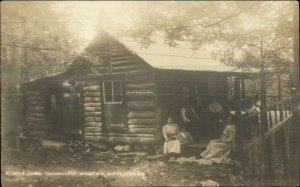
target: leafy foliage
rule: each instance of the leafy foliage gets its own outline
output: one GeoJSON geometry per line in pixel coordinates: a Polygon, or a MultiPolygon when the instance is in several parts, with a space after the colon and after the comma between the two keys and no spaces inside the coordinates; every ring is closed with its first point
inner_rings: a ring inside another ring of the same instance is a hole
{"type": "Polygon", "coordinates": [[[73,38],[71,34],[64,18],[61,13],[54,10],[50,2],[3,2],[1,8],[2,12],[1,23],[1,50],[2,72],[9,74],[14,72],[16,78],[19,77],[16,84],[26,81],[50,75],[56,74],[66,69],[72,58],[77,54],[76,47],[76,38],[73,38]]]}
{"type": "Polygon", "coordinates": [[[214,57],[229,65],[234,65],[244,69],[251,68],[260,68],[262,63],[265,69],[287,70],[292,60],[292,18],[294,2],[209,2],[199,2],[146,2],[135,4],[135,25],[127,32],[132,37],[141,41],[142,44],[146,46],[154,42],[152,36],[159,35],[164,37],[167,45],[176,47],[176,40],[183,40],[191,42],[195,50],[201,47],[208,47],[213,49],[214,53],[214,57]]]}

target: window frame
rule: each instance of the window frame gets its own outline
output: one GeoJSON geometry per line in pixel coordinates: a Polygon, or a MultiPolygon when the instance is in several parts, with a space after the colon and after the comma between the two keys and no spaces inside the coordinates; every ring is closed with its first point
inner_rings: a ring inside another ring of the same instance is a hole
{"type": "Polygon", "coordinates": [[[102,82],[103,92],[103,100],[104,104],[123,104],[123,83],[122,85],[123,81],[121,80],[110,80],[108,81],[104,81],[102,82]],[[115,97],[114,92],[114,82],[119,82],[120,84],[120,88],[121,98],[120,96],[121,100],[120,98],[121,101],[114,101],[115,97]],[[111,93],[112,101],[107,102],[106,99],[105,84],[106,83],[111,83],[111,93]]]}

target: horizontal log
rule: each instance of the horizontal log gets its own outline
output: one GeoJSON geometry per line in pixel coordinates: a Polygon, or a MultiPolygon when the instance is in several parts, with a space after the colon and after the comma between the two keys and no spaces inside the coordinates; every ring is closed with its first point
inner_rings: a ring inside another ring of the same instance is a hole
{"type": "Polygon", "coordinates": [[[128,125],[128,128],[154,128],[161,129],[162,128],[161,125],[157,124],[153,124],[143,125],[140,124],[136,125],[128,125]]]}
{"type": "Polygon", "coordinates": [[[27,111],[27,113],[25,115],[29,117],[38,118],[40,118],[45,119],[46,118],[46,114],[44,113],[33,112],[27,111]]]}
{"type": "Polygon", "coordinates": [[[123,51],[112,51],[111,54],[111,58],[123,57],[132,55],[132,54],[125,50],[123,51]]]}
{"type": "Polygon", "coordinates": [[[124,66],[112,67],[112,72],[122,72],[126,71],[125,72],[133,70],[137,70],[146,69],[147,67],[143,64],[139,65],[132,65],[124,66]]]}
{"type": "Polygon", "coordinates": [[[107,73],[108,71],[108,66],[102,67],[104,66],[94,66],[93,69],[95,69],[97,72],[102,73],[107,73]]]}
{"type": "Polygon", "coordinates": [[[112,144],[148,144],[153,144],[157,143],[160,139],[159,138],[141,137],[105,137],[101,136],[97,137],[89,136],[85,136],[85,140],[87,141],[96,142],[100,142],[112,144]]]}
{"type": "Polygon", "coordinates": [[[82,95],[85,97],[101,97],[101,92],[86,92],[82,95]]]}
{"type": "Polygon", "coordinates": [[[90,80],[85,80],[87,81],[81,81],[79,84],[79,86],[83,87],[92,86],[98,86],[99,84],[99,82],[90,80]]]}
{"type": "Polygon", "coordinates": [[[101,117],[102,116],[102,112],[84,112],[84,116],[89,117],[101,117]]]}
{"type": "Polygon", "coordinates": [[[154,89],[155,85],[154,83],[150,82],[149,83],[145,82],[145,83],[143,82],[141,83],[129,83],[125,84],[125,89],[128,90],[143,90],[147,89],[145,90],[150,89],[148,90],[154,89]]]}
{"type": "Polygon", "coordinates": [[[99,85],[95,85],[91,86],[86,86],[81,89],[84,91],[100,91],[101,90],[101,86],[99,85]]]}
{"type": "Polygon", "coordinates": [[[102,136],[103,133],[92,133],[86,132],[85,131],[84,136],[102,136]]]}
{"type": "Polygon", "coordinates": [[[155,124],[159,123],[160,120],[157,118],[156,119],[154,118],[152,119],[129,119],[127,123],[129,124],[127,125],[140,125],[138,124],[144,125],[151,124],[155,124]]]}
{"type": "Polygon", "coordinates": [[[48,130],[48,126],[46,125],[37,124],[33,123],[28,123],[26,127],[26,129],[33,130],[38,130],[47,131],[48,130]]]}
{"type": "Polygon", "coordinates": [[[85,117],[84,120],[86,122],[101,122],[102,120],[102,118],[100,117],[85,117]]]}
{"type": "Polygon", "coordinates": [[[93,133],[99,133],[103,130],[99,127],[85,127],[84,130],[84,132],[93,133]]]}
{"type": "Polygon", "coordinates": [[[114,67],[127,66],[138,65],[142,62],[139,62],[139,61],[135,59],[136,60],[120,60],[114,61],[116,60],[111,60],[111,66],[114,67]]]}
{"type": "Polygon", "coordinates": [[[128,132],[131,133],[140,133],[149,134],[153,134],[159,131],[157,128],[128,128],[128,132]]]}
{"type": "Polygon", "coordinates": [[[44,106],[47,102],[47,100],[45,99],[43,100],[27,100],[27,105],[32,105],[37,106],[35,105],[44,106]]]}
{"type": "Polygon", "coordinates": [[[155,79],[154,74],[150,71],[141,71],[141,73],[137,74],[131,74],[125,77],[124,76],[124,81],[125,85],[130,84],[137,84],[148,83],[146,84],[150,83],[154,83],[155,79]]]}
{"type": "Polygon", "coordinates": [[[127,56],[115,57],[111,57],[111,61],[118,61],[131,60],[135,60],[139,59],[135,56],[131,55],[127,56]]]}
{"type": "Polygon", "coordinates": [[[154,98],[156,96],[154,92],[150,92],[138,91],[127,91],[126,90],[125,95],[127,98],[136,99],[150,98],[154,98]]]}
{"type": "Polygon", "coordinates": [[[127,118],[132,119],[137,118],[139,119],[144,118],[155,118],[159,117],[159,114],[153,111],[132,111],[127,114],[127,118]]]}
{"type": "Polygon", "coordinates": [[[125,124],[108,124],[105,126],[110,127],[116,127],[123,128],[128,126],[125,124]]]}
{"type": "Polygon", "coordinates": [[[117,124],[111,125],[113,124],[110,124],[106,125],[106,130],[109,132],[127,132],[128,128],[127,129],[127,125],[123,124],[117,124]]]}
{"type": "Polygon", "coordinates": [[[41,105],[31,104],[29,105],[28,103],[27,108],[30,109],[44,109],[47,107],[45,105],[41,105]]]}
{"type": "Polygon", "coordinates": [[[26,120],[34,121],[41,122],[45,121],[47,119],[43,117],[32,117],[27,115],[26,117],[25,115],[26,120]]]}
{"type": "Polygon", "coordinates": [[[47,131],[35,130],[30,130],[32,131],[28,131],[27,133],[29,136],[36,137],[47,137],[48,136],[48,132],[47,131]]]}
{"type": "Polygon", "coordinates": [[[102,136],[105,137],[154,137],[154,135],[152,134],[137,134],[121,133],[102,133],[102,136]]]}
{"type": "Polygon", "coordinates": [[[46,105],[46,102],[42,103],[27,103],[27,106],[32,108],[37,107],[44,107],[45,109],[46,105]]]}
{"type": "Polygon", "coordinates": [[[25,92],[25,96],[33,98],[45,97],[46,95],[46,93],[44,92],[25,92]]]}
{"type": "Polygon", "coordinates": [[[156,108],[157,106],[157,102],[153,101],[137,101],[135,102],[127,102],[126,105],[129,110],[149,110],[153,109],[152,110],[156,108]]]}
{"type": "Polygon", "coordinates": [[[97,102],[99,103],[84,103],[83,106],[86,107],[101,107],[101,102],[97,102]]]}
{"type": "Polygon", "coordinates": [[[102,123],[98,122],[85,122],[84,125],[86,127],[100,127],[101,128],[102,127],[102,123]]]}
{"type": "Polygon", "coordinates": [[[101,112],[101,107],[85,107],[82,109],[86,112],[101,112]]]}
{"type": "Polygon", "coordinates": [[[99,97],[86,97],[82,100],[86,103],[88,103],[93,102],[91,103],[96,102],[101,102],[101,98],[99,97]]]}

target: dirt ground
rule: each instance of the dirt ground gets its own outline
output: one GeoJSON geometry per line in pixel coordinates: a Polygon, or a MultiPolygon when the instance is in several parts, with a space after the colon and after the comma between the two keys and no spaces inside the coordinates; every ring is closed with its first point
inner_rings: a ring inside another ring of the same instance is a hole
{"type": "Polygon", "coordinates": [[[199,165],[195,163],[186,163],[180,164],[176,162],[172,162],[168,159],[156,159],[148,160],[147,157],[142,158],[135,163],[130,163],[125,161],[119,162],[111,160],[107,161],[82,159],[78,160],[74,160],[66,155],[63,157],[55,154],[47,155],[49,153],[33,151],[24,151],[20,152],[15,150],[5,151],[2,150],[1,169],[1,179],[3,187],[46,187],[50,186],[65,187],[77,187],[112,186],[201,186],[201,181],[211,180],[216,182],[221,186],[238,186],[243,185],[243,175],[241,166],[238,162],[233,161],[229,164],[215,164],[211,166],[199,165]]]}

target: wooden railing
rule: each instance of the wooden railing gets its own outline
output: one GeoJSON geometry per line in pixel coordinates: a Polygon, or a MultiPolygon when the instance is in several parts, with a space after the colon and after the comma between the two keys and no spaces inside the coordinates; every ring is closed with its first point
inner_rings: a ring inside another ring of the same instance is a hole
{"type": "Polygon", "coordinates": [[[261,112],[256,112],[249,114],[244,115],[242,116],[241,125],[241,131],[243,139],[243,148],[246,149],[250,146],[261,141],[262,130],[264,131],[266,138],[270,134],[278,129],[291,117],[292,113],[292,107],[291,98],[287,98],[283,100],[272,104],[267,107],[266,110],[261,110],[261,112]],[[266,124],[261,124],[261,119],[262,115],[266,115],[267,121],[266,119],[266,124]],[[265,112],[264,114],[262,113],[265,112]]]}
{"type": "Polygon", "coordinates": [[[265,109],[263,109],[259,112],[246,115],[242,116],[241,123],[241,137],[243,137],[240,143],[242,144],[241,146],[243,155],[246,155],[247,159],[247,163],[250,168],[255,164],[262,168],[263,173],[257,175],[263,176],[261,180],[266,180],[273,181],[275,174],[274,162],[277,149],[280,149],[283,158],[282,162],[284,166],[284,172],[287,179],[289,164],[288,166],[289,154],[289,127],[292,122],[292,105],[291,98],[285,98],[278,102],[271,104],[265,109]],[[262,124],[262,121],[265,121],[265,124],[262,124]],[[260,120],[264,117],[265,120],[260,120]],[[278,143],[278,137],[280,141],[278,143]]]}

